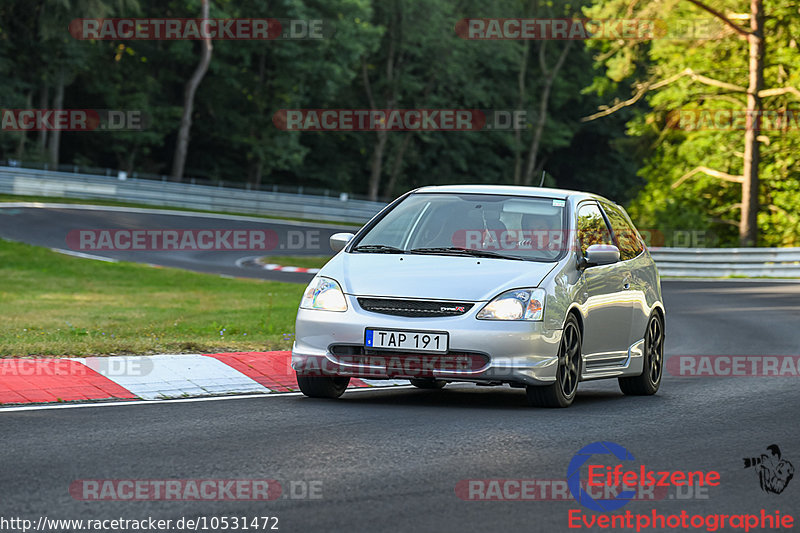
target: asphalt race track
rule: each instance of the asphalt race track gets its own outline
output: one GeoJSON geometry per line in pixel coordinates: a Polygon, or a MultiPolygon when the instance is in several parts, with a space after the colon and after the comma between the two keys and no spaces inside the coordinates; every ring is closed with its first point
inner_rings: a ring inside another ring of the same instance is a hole
{"type": "MultiPolygon", "coordinates": [[[[293,395],[180,403],[1,412],[0,508],[4,516],[98,519],[154,517],[160,519],[206,516],[278,516],[281,532],[376,531],[567,531],[569,509],[582,509],[575,501],[462,501],[455,494],[455,486],[464,479],[565,479],[568,462],[579,449],[594,441],[614,441],[628,449],[639,463],[652,470],[719,471],[722,482],[694,499],[669,498],[629,503],[624,509],[634,512],[687,513],[798,512],[800,482],[794,478],[781,495],[762,492],[754,469],[743,469],[743,457],[759,457],[769,445],[778,444],[787,460],[800,465],[799,391],[796,377],[683,378],[666,375],[660,392],[655,397],[623,397],[613,382],[582,383],[574,406],[563,411],[527,408],[522,391],[505,388],[454,387],[438,393],[411,389],[351,391],[338,401],[315,400],[293,395]],[[276,479],[301,497],[306,487],[321,487],[321,499],[279,499],[271,502],[75,501],[67,490],[78,479],[221,479],[276,479]]],[[[668,323],[668,354],[797,354],[800,286],[794,284],[665,282],[668,323]]]]}
{"type": "MultiPolygon", "coordinates": [[[[657,471],[719,471],[721,484],[690,493],[671,490],[658,501],[631,501],[618,512],[713,515],[743,513],[800,514],[800,472],[779,495],[762,491],[755,468],[743,468],[743,458],[760,457],[769,445],[778,444],[784,458],[800,468],[799,377],[679,377],[666,373],[659,393],[652,397],[624,397],[613,381],[582,383],[573,407],[556,410],[527,408],[523,391],[504,387],[450,386],[442,391],[423,391],[410,388],[350,391],[337,401],[313,400],[295,394],[205,401],[165,401],[161,403],[0,411],[0,516],[38,520],[41,515],[53,519],[172,519],[206,517],[277,517],[280,532],[403,531],[415,532],[567,531],[570,509],[597,517],[570,498],[559,501],[462,501],[455,490],[461,480],[513,479],[564,480],[570,459],[583,447],[595,441],[612,441],[625,447],[635,458],[631,465],[657,471]],[[70,483],[84,479],[145,480],[184,479],[273,479],[280,482],[286,495],[274,501],[78,501],[69,494],[70,483]],[[318,498],[302,498],[315,490],[318,498]]],[[[667,355],[798,355],[800,348],[800,283],[755,281],[667,281],[663,283],[667,313],[667,355]]],[[[10,225],[2,217],[2,236],[58,248],[58,233],[47,227],[109,227],[108,213],[35,209],[16,214],[26,222],[10,225]],[[38,243],[22,237],[40,235],[38,243]]],[[[227,274],[229,257],[208,254],[195,261],[174,259],[170,265],[227,274]]],[[[135,226],[141,220],[113,215],[114,223],[135,226]]],[[[179,221],[158,219],[158,224],[176,228],[179,221]]]]}
{"type": "Polygon", "coordinates": [[[357,227],[266,219],[185,212],[96,206],[83,206],[62,204],[62,207],[19,207],[0,204],[0,237],[36,245],[114,259],[241,277],[247,277],[306,283],[314,276],[306,273],[271,271],[241,265],[243,259],[271,255],[291,256],[300,255],[333,255],[327,240],[336,232],[354,232],[357,227]],[[68,241],[69,232],[84,230],[242,230],[264,230],[276,237],[275,248],[268,250],[134,250],[81,250],[68,241]]]}

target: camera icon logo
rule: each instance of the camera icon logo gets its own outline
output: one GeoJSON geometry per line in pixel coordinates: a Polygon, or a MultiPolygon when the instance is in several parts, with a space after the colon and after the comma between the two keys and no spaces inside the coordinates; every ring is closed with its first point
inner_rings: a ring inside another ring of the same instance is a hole
{"type": "Polygon", "coordinates": [[[760,486],[763,491],[770,493],[778,494],[782,493],[792,478],[794,473],[794,468],[791,462],[783,458],[779,446],[775,444],[766,447],[770,454],[763,454],[759,457],[743,458],[744,468],[753,468],[758,472],[760,486]]]}

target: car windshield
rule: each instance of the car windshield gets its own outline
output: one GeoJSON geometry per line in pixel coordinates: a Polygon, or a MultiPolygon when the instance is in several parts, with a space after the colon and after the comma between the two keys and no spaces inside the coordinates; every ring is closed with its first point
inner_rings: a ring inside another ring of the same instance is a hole
{"type": "Polygon", "coordinates": [[[360,238],[351,251],[358,253],[403,253],[455,255],[517,259],[548,262],[558,260],[567,247],[565,241],[565,200],[551,198],[477,194],[433,193],[414,193],[397,205],[360,238]]]}

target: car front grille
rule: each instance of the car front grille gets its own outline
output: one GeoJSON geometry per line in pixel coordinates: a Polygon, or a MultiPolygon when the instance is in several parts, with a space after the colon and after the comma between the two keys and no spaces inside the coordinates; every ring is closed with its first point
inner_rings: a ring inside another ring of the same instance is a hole
{"type": "Polygon", "coordinates": [[[413,300],[378,298],[366,298],[358,297],[358,301],[360,306],[367,311],[389,315],[411,317],[442,317],[459,316],[468,312],[475,304],[468,302],[463,302],[428,300],[413,300]]]}

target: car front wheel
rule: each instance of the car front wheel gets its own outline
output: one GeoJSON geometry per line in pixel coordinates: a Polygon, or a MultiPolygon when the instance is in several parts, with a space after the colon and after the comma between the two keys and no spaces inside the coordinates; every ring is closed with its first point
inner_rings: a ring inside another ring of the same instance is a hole
{"type": "Polygon", "coordinates": [[[309,397],[318,398],[338,398],[344,393],[350,381],[350,377],[330,377],[326,376],[320,377],[315,376],[313,377],[297,375],[297,381],[300,389],[303,394],[309,397]]]}
{"type": "Polygon", "coordinates": [[[576,395],[577,388],[581,373],[581,349],[582,343],[580,329],[576,318],[570,313],[565,323],[558,355],[558,365],[555,382],[547,386],[527,386],[526,391],[529,404],[540,407],[570,407],[576,395]]]}

